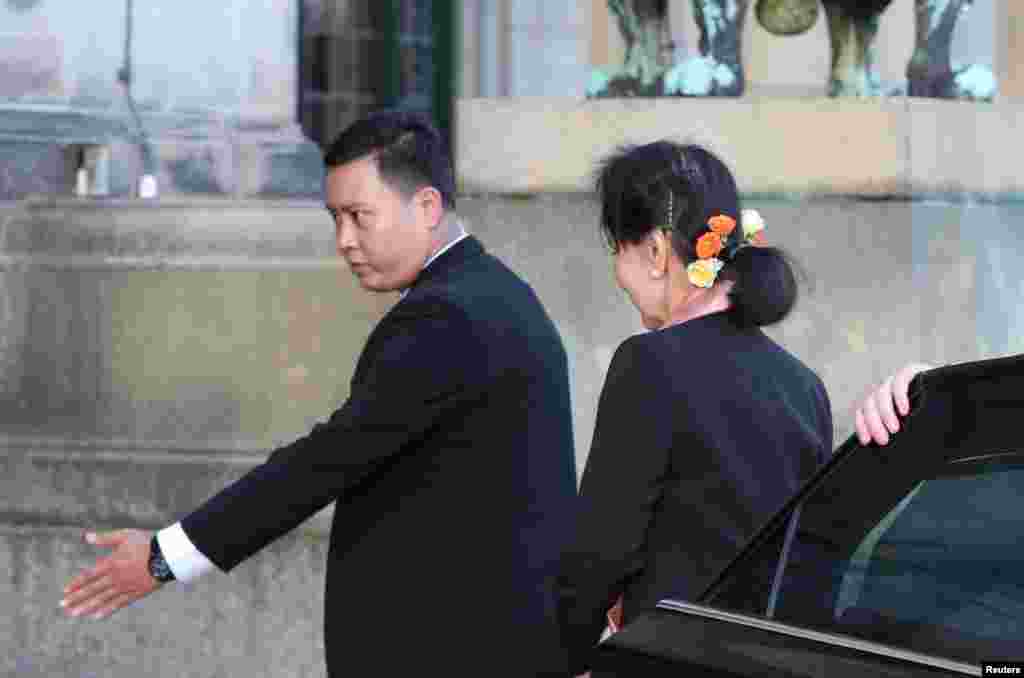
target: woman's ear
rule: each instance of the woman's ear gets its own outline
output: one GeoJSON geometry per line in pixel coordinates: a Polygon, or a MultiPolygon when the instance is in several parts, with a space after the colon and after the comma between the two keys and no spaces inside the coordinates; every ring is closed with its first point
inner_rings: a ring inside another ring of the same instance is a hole
{"type": "Polygon", "coordinates": [[[671,242],[667,233],[659,228],[655,228],[649,237],[647,251],[652,278],[658,279],[667,275],[669,253],[670,255],[671,242]]]}

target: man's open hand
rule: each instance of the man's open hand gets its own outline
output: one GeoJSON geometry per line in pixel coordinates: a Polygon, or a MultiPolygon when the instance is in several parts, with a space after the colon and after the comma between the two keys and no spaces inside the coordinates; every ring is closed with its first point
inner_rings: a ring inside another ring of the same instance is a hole
{"type": "Polygon", "coordinates": [[[94,619],[101,619],[147,595],[162,585],[150,575],[148,567],[151,534],[138,530],[120,530],[103,533],[86,533],[86,541],[94,545],[113,549],[112,553],[98,561],[95,566],[74,578],[65,589],[61,605],[70,616],[92,615],[94,619]]]}

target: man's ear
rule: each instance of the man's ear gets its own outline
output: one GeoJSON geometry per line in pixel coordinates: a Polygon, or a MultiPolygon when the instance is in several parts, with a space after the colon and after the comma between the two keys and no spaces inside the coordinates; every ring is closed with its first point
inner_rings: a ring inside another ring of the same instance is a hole
{"type": "Polygon", "coordinates": [[[425,222],[432,231],[442,224],[444,212],[443,197],[435,187],[427,186],[418,190],[413,197],[413,208],[417,213],[425,222]]]}

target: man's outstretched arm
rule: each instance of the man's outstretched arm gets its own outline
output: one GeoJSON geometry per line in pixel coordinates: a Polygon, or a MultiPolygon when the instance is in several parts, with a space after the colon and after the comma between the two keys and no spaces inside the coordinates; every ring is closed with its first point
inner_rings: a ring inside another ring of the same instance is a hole
{"type": "MultiPolygon", "coordinates": [[[[486,379],[486,354],[462,315],[439,304],[426,302],[392,315],[386,328],[379,332],[372,362],[344,405],[324,424],[318,424],[309,435],[273,452],[267,460],[218,493],[177,524],[159,532],[158,544],[175,578],[189,580],[215,567],[225,572],[293,528],[356,485],[371,480],[375,471],[387,467],[396,456],[416,453],[416,444],[438,421],[456,412],[462,400],[476,398],[480,380],[486,379]]],[[[159,587],[148,568],[150,534],[135,529],[99,535],[89,543],[115,548],[114,552],[71,582],[65,593],[64,607],[75,616],[86,614],[105,616],[141,598],[159,587]]]]}

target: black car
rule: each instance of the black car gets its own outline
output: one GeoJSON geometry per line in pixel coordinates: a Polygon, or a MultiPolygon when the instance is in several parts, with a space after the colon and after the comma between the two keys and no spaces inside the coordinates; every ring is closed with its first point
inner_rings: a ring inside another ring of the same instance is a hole
{"type": "Polygon", "coordinates": [[[838,449],[829,462],[765,525],[695,603],[666,599],[599,645],[593,671],[628,676],[797,676],[838,678],[848,676],[1023,675],[1024,655],[1024,441],[1024,355],[946,367],[923,373],[911,384],[912,411],[889,446],[861,446],[853,436],[838,449]]]}

